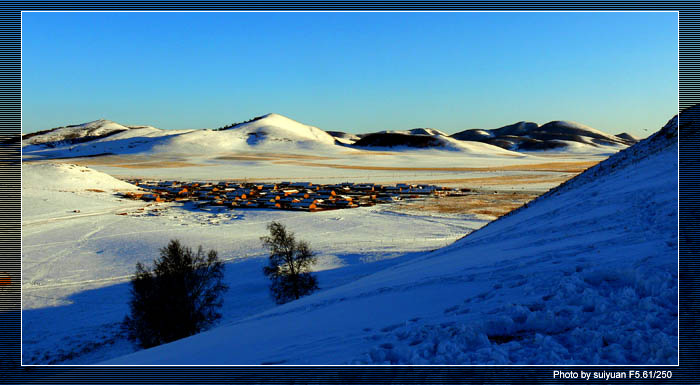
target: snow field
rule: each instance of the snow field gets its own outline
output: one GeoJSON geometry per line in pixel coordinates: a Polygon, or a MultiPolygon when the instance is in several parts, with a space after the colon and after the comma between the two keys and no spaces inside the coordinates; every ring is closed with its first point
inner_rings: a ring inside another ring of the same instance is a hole
{"type": "MultiPolygon", "coordinates": [[[[462,237],[487,223],[472,216],[398,212],[386,206],[314,213],[283,212],[270,210],[202,211],[183,205],[121,201],[108,192],[96,192],[92,180],[116,183],[106,174],[181,179],[273,178],[323,181],[416,179],[417,173],[455,177],[455,172],[335,168],[330,165],[410,167],[475,167],[592,159],[588,153],[546,155],[502,156],[426,150],[372,154],[326,146],[311,126],[295,128],[294,152],[289,141],[258,142],[258,135],[282,136],[269,130],[289,124],[265,125],[265,118],[219,134],[230,139],[214,141],[214,132],[183,133],[134,143],[133,151],[150,151],[159,145],[168,159],[182,151],[182,159],[199,165],[161,169],[155,165],[130,170],[107,164],[94,167],[107,174],[65,166],[28,167],[23,194],[23,363],[194,364],[668,364],[677,363],[677,152],[674,145],[639,146],[551,193],[518,212],[491,223],[467,237],[462,237]],[[222,323],[205,333],[137,353],[120,333],[118,325],[127,311],[128,279],[137,261],[149,263],[172,237],[189,246],[217,250],[226,262],[225,278],[231,288],[225,297],[222,323]],[[314,295],[277,307],[267,295],[267,282],[260,271],[267,260],[259,240],[270,220],[279,220],[319,252],[318,274],[321,290],[314,295]],[[210,156],[213,152],[234,153],[252,145],[286,154],[327,155],[333,159],[289,158],[226,160],[210,156]],[[70,176],[46,182],[52,171],[42,177],[43,167],[56,167],[70,176]],[[79,176],[94,173],[82,183],[79,176]]],[[[90,151],[104,151],[97,142],[90,151]]],[[[466,171],[459,176],[484,176],[466,171]]],[[[489,175],[507,175],[509,171],[496,171],[489,175]]]]}
{"type": "Polygon", "coordinates": [[[657,146],[649,142],[608,162],[515,213],[494,222],[451,245],[432,252],[418,253],[342,285],[216,328],[202,334],[105,362],[109,364],[538,364],[677,364],[678,341],[677,336],[677,147],[674,139],[657,146]],[[233,346],[255,346],[245,351],[229,348],[233,346]]]}
{"type": "Polygon", "coordinates": [[[217,250],[226,263],[226,281],[231,288],[225,297],[222,324],[275,306],[268,294],[267,282],[261,272],[267,257],[258,238],[266,233],[265,225],[274,220],[281,221],[319,252],[319,260],[316,266],[322,287],[328,288],[349,282],[389,263],[408,252],[435,249],[451,242],[486,222],[457,215],[424,214],[411,216],[399,215],[384,206],[312,213],[265,210],[230,211],[226,209],[196,210],[191,205],[169,204],[148,204],[144,202],[120,201],[108,193],[48,191],[51,195],[25,195],[25,202],[51,196],[51,204],[71,203],[69,208],[81,208],[81,214],[62,209],[54,212],[58,217],[32,209],[25,211],[23,242],[23,335],[24,363],[92,363],[135,351],[134,347],[120,335],[118,324],[128,312],[128,279],[138,261],[150,264],[161,248],[172,238],[179,238],[185,245],[217,250]]]}

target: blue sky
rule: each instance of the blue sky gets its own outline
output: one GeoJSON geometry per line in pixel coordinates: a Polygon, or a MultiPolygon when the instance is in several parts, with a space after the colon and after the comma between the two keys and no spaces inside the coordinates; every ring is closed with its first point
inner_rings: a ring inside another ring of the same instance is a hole
{"type": "Polygon", "coordinates": [[[213,128],[273,111],[326,130],[354,132],[431,127],[452,133],[471,128],[494,128],[522,120],[544,123],[553,120],[573,120],[610,133],[628,132],[645,137],[677,113],[677,13],[201,13],[23,13],[22,21],[23,97],[23,132],[28,132],[105,118],[124,124],[147,124],[162,128],[213,128]]]}

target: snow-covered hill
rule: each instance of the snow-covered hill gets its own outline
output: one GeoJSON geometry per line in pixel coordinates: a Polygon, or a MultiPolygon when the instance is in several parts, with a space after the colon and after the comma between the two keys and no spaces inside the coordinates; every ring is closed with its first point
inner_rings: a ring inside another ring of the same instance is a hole
{"type": "Polygon", "coordinates": [[[441,131],[430,128],[421,128],[399,131],[384,131],[368,134],[356,135],[333,131],[324,131],[316,127],[304,124],[278,114],[270,113],[247,121],[213,130],[164,130],[149,126],[126,126],[107,120],[99,120],[83,124],[63,127],[24,135],[22,141],[23,155],[34,158],[66,158],[117,154],[157,154],[178,157],[214,157],[233,152],[258,152],[327,154],[352,152],[356,149],[371,150],[409,151],[430,149],[451,151],[479,155],[512,155],[523,156],[516,151],[553,150],[575,153],[611,153],[623,148],[634,141],[626,136],[613,136],[573,122],[550,122],[540,127],[536,124],[523,122],[493,130],[469,130],[450,136],[441,131]]]}
{"type": "Polygon", "coordinates": [[[393,130],[381,131],[377,133],[396,133],[410,135],[428,135],[432,136],[437,135],[448,136],[447,134],[439,130],[431,128],[414,128],[416,129],[404,130],[393,130]]]}
{"type": "Polygon", "coordinates": [[[23,145],[32,145],[42,144],[54,147],[58,145],[74,143],[103,137],[120,132],[129,130],[129,128],[120,124],[104,119],[93,121],[77,125],[71,125],[38,132],[29,134],[23,136],[23,145]]]}
{"type": "Polygon", "coordinates": [[[59,218],[67,216],[78,216],[96,210],[101,211],[114,207],[118,207],[118,199],[114,193],[118,191],[128,191],[137,190],[136,186],[117,179],[107,174],[86,167],[70,164],[44,163],[31,163],[25,162],[22,166],[22,174],[23,224],[33,223],[48,218],[59,218]]]}
{"type": "Polygon", "coordinates": [[[334,140],[332,136],[326,132],[316,127],[303,124],[284,116],[274,113],[270,113],[265,115],[260,119],[248,123],[244,123],[235,127],[230,130],[248,136],[258,136],[260,141],[271,140],[313,141],[326,144],[333,144],[334,140]]]}
{"type": "Polygon", "coordinates": [[[149,152],[155,145],[171,136],[175,136],[190,132],[193,130],[164,130],[149,126],[126,126],[107,120],[103,119],[79,125],[68,126],[24,135],[22,141],[22,149],[23,155],[36,156],[46,158],[63,158],[89,156],[109,154],[127,154],[149,152]]]}
{"type": "Polygon", "coordinates": [[[397,150],[411,150],[420,149],[443,150],[454,151],[471,155],[496,156],[507,156],[524,157],[524,155],[516,152],[507,150],[494,145],[473,141],[463,141],[454,139],[440,134],[430,135],[415,134],[417,135],[394,132],[386,132],[365,135],[360,139],[353,143],[352,147],[364,149],[397,150]]]}
{"type": "Polygon", "coordinates": [[[674,364],[678,362],[677,209],[677,119],[673,119],[657,134],[595,166],[527,206],[484,227],[449,246],[421,255],[336,288],[321,291],[315,294],[189,338],[112,360],[108,364],[581,364],[674,364]]]}
{"type": "Polygon", "coordinates": [[[339,131],[326,131],[329,135],[333,136],[336,140],[342,144],[352,144],[361,138],[357,135],[339,131]]]}
{"type": "Polygon", "coordinates": [[[558,149],[563,151],[572,150],[579,152],[608,146],[616,151],[638,142],[637,140],[628,134],[610,135],[580,123],[568,121],[553,121],[540,126],[536,123],[523,121],[492,130],[476,129],[467,130],[451,135],[452,138],[464,141],[475,141],[487,143],[510,150],[519,151],[537,151],[558,149]]]}
{"type": "Polygon", "coordinates": [[[88,189],[97,189],[114,191],[135,190],[136,186],[117,179],[107,174],[86,167],[70,164],[48,163],[24,163],[22,166],[22,179],[23,189],[31,189],[63,191],[84,191],[88,189]]]}
{"type": "MultiPolygon", "coordinates": [[[[113,122],[103,120],[48,131],[43,133],[26,135],[23,141],[23,154],[51,158],[87,156],[110,154],[158,153],[201,156],[234,151],[249,151],[270,150],[288,152],[322,149],[328,151],[336,150],[335,139],[331,135],[315,127],[303,124],[278,114],[268,114],[245,123],[238,124],[224,130],[163,130],[148,126],[126,127],[113,122]]],[[[337,150],[347,151],[347,148],[338,146],[337,150]]]]}
{"type": "Polygon", "coordinates": [[[236,151],[262,150],[287,151],[292,152],[302,150],[333,150],[335,146],[335,140],[331,135],[316,127],[303,124],[278,114],[271,113],[249,122],[236,125],[229,129],[217,131],[205,130],[197,130],[182,135],[174,136],[154,147],[154,151],[159,152],[188,153],[222,153],[236,151]]]}

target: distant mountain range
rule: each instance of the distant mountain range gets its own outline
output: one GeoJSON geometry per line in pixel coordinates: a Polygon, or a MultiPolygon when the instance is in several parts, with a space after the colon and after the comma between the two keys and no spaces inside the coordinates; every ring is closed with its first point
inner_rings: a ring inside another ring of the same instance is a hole
{"type": "Polygon", "coordinates": [[[526,151],[555,149],[567,146],[567,142],[575,142],[593,146],[614,146],[619,145],[630,146],[638,141],[630,135],[625,133],[616,136],[607,134],[576,122],[560,121],[552,121],[541,126],[532,122],[520,122],[492,130],[474,129],[466,130],[452,135],[451,137],[462,140],[478,141],[517,151],[522,150],[526,151]]]}
{"type": "Polygon", "coordinates": [[[154,152],[197,153],[203,154],[244,150],[303,151],[308,150],[389,149],[395,150],[428,149],[458,151],[480,154],[512,154],[516,152],[529,151],[608,148],[618,150],[635,143],[637,139],[628,134],[610,135],[575,122],[553,121],[540,126],[530,122],[521,122],[495,129],[470,129],[451,135],[432,128],[418,128],[400,131],[384,131],[356,135],[337,131],[325,131],[313,126],[303,124],[281,115],[272,113],[212,130],[164,130],[149,126],[127,126],[104,119],[77,125],[71,125],[22,135],[23,153],[50,157],[68,157],[107,154],[154,152]]]}
{"type": "MultiPolygon", "coordinates": [[[[564,149],[574,143],[578,143],[593,147],[608,146],[630,146],[639,140],[626,133],[615,135],[607,134],[587,126],[575,122],[561,121],[553,121],[540,126],[536,123],[523,121],[495,129],[470,129],[449,135],[438,130],[427,128],[420,128],[403,131],[383,131],[368,134],[354,135],[357,139],[348,143],[355,146],[366,147],[381,147],[404,146],[420,148],[431,147],[438,147],[442,144],[440,137],[447,137],[462,141],[482,142],[508,150],[515,151],[536,151],[541,150],[564,149]]],[[[337,138],[349,139],[346,133],[340,132],[330,133],[337,138]]]]}

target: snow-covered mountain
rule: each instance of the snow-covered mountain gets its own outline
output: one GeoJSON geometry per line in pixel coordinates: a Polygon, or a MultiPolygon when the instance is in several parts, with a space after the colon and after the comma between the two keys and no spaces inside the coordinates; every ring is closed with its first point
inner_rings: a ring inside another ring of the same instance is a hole
{"type": "Polygon", "coordinates": [[[52,158],[104,155],[110,154],[159,153],[202,156],[239,151],[314,152],[346,152],[355,148],[366,150],[386,149],[401,150],[431,149],[457,151],[473,154],[515,154],[511,151],[524,151],[557,149],[567,151],[617,151],[634,142],[634,138],[628,135],[613,136],[576,123],[556,121],[540,126],[534,123],[523,122],[493,130],[469,130],[450,136],[441,131],[430,128],[421,128],[399,131],[384,131],[368,134],[357,135],[334,131],[324,131],[316,127],[304,124],[278,114],[270,113],[247,121],[213,130],[165,130],[147,126],[126,126],[104,119],[78,125],[73,125],[27,134],[22,137],[23,154],[37,157],[52,158]]]}
{"type": "Polygon", "coordinates": [[[431,149],[455,151],[477,155],[496,155],[515,156],[522,157],[522,154],[504,149],[490,144],[473,141],[460,141],[441,134],[430,135],[416,134],[410,134],[395,132],[383,132],[364,135],[358,140],[353,143],[352,147],[358,148],[381,149],[395,150],[400,149],[431,149]]]}
{"type": "Polygon", "coordinates": [[[327,149],[335,146],[335,140],[331,135],[316,127],[303,124],[282,115],[271,113],[245,123],[239,124],[227,129],[215,131],[209,130],[197,130],[169,138],[169,140],[154,147],[154,151],[186,153],[190,152],[228,152],[238,150],[247,150],[264,148],[270,150],[284,150],[293,151],[307,149],[327,149]]]}
{"type": "Polygon", "coordinates": [[[105,137],[120,132],[129,130],[129,127],[104,119],[98,120],[76,125],[65,126],[23,135],[23,145],[33,145],[42,144],[53,147],[64,144],[78,143],[105,137]]]}
{"type": "Polygon", "coordinates": [[[449,135],[437,129],[429,128],[414,128],[416,129],[402,130],[391,130],[381,131],[377,133],[396,133],[408,135],[428,135],[432,136],[437,135],[447,136],[449,135]]]}
{"type": "Polygon", "coordinates": [[[635,137],[628,133],[624,132],[616,135],[615,136],[631,144],[635,143],[639,141],[639,138],[635,137]]]}
{"type": "Polygon", "coordinates": [[[148,126],[136,126],[128,127],[106,120],[101,120],[80,125],[64,127],[43,132],[25,135],[23,139],[23,153],[27,155],[36,155],[48,158],[84,156],[107,154],[146,153],[150,152],[201,155],[242,150],[267,150],[290,151],[318,149],[334,149],[336,140],[329,134],[315,127],[303,124],[278,114],[268,114],[221,130],[164,130],[148,126]]]}
{"type": "Polygon", "coordinates": [[[627,134],[611,135],[579,123],[567,121],[553,121],[540,126],[536,123],[523,121],[492,130],[478,129],[467,130],[451,135],[452,138],[465,141],[477,141],[487,143],[510,150],[519,151],[562,149],[580,147],[580,144],[590,147],[608,146],[620,149],[636,143],[636,139],[627,134]]]}
{"type": "Polygon", "coordinates": [[[314,126],[306,125],[279,114],[274,113],[270,113],[248,122],[236,125],[226,130],[230,132],[235,132],[249,137],[253,136],[257,138],[251,140],[263,142],[268,140],[273,141],[313,141],[325,144],[333,144],[334,140],[332,136],[326,132],[314,126]]]}
{"type": "Polygon", "coordinates": [[[336,140],[342,144],[352,144],[361,138],[357,135],[340,131],[326,131],[329,135],[333,136],[336,140]]]}
{"type": "Polygon", "coordinates": [[[425,253],[335,288],[319,291],[315,294],[191,337],[112,360],[107,364],[676,364],[678,360],[678,279],[677,268],[678,234],[677,223],[678,121],[675,117],[658,133],[618,153],[520,209],[441,249],[425,253]]]}
{"type": "Polygon", "coordinates": [[[22,154],[50,158],[57,158],[87,156],[110,154],[127,154],[151,151],[156,144],[170,136],[176,136],[194,130],[166,130],[148,126],[125,126],[109,120],[102,119],[83,124],[68,126],[22,135],[22,154]]]}

